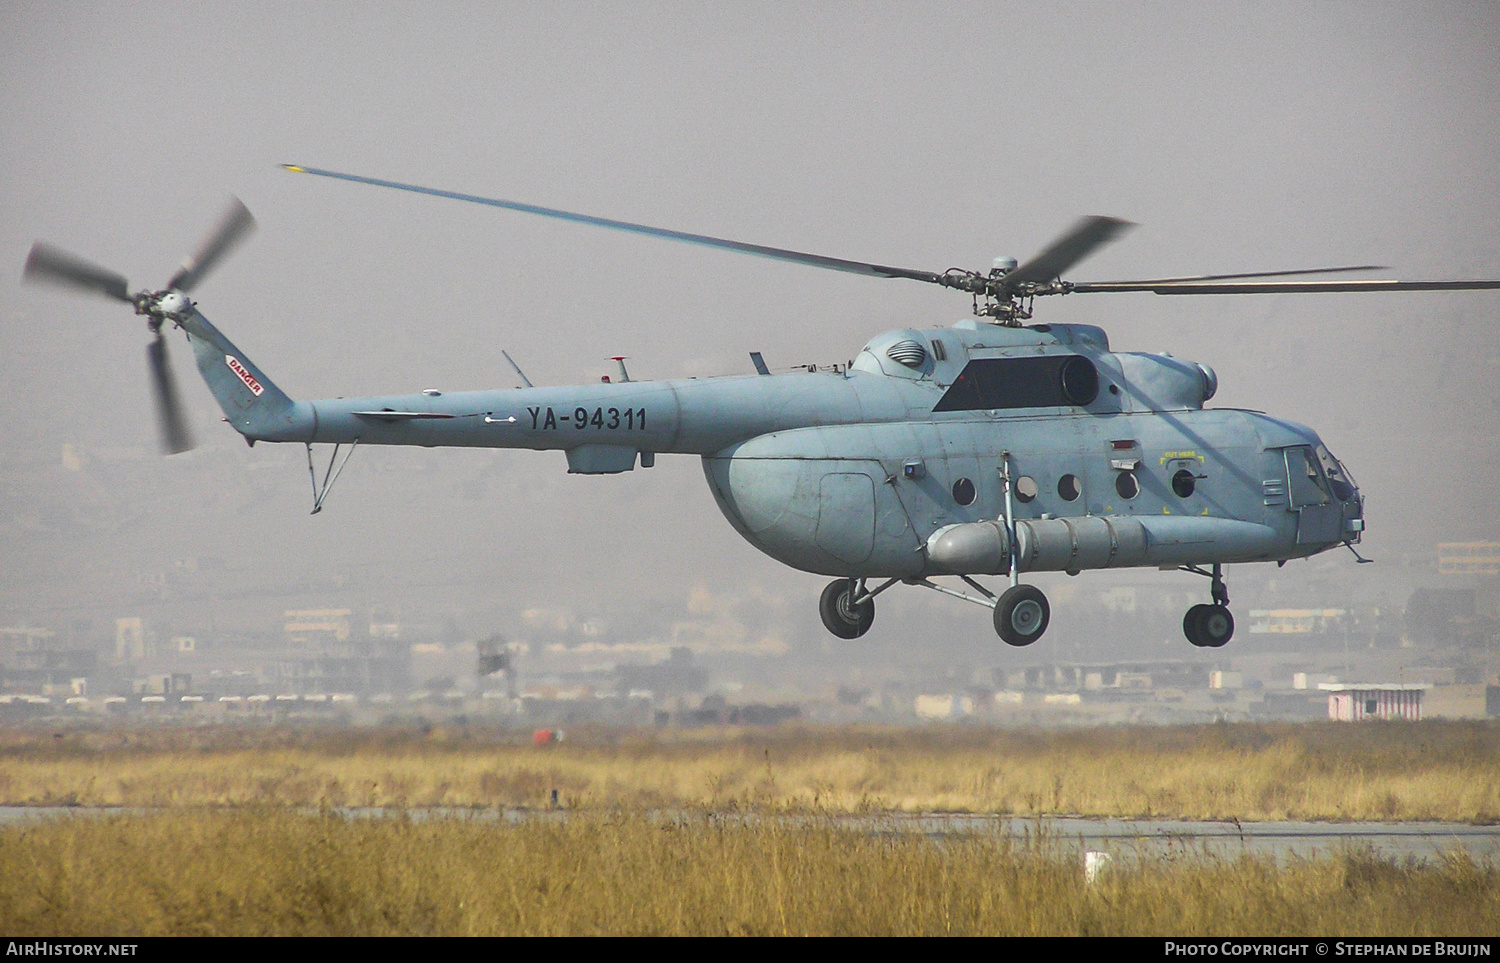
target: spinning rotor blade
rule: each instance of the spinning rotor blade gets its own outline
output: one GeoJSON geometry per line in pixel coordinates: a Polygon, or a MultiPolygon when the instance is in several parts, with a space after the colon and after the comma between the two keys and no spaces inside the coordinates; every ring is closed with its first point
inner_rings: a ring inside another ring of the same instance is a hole
{"type": "Polygon", "coordinates": [[[281,166],[286,170],[491,206],[605,228],[700,245],[831,270],[873,277],[909,279],[932,283],[978,295],[1005,298],[1023,288],[1047,284],[1075,264],[1134,225],[1116,218],[1100,216],[1085,217],[1038,255],[1000,279],[954,268],[942,273],[843,259],[639,224],[511,201],[290,164],[281,166]]]}
{"type": "Polygon", "coordinates": [[[1131,222],[1104,216],[1090,216],[1081,219],[1068,231],[1055,240],[1044,250],[1005,275],[1000,285],[1003,292],[1012,291],[1027,283],[1044,284],[1059,278],[1062,273],[1091,254],[1095,250],[1136,225],[1131,222]]]}
{"type": "Polygon", "coordinates": [[[197,251],[187,256],[181,266],[168,283],[168,288],[188,292],[207,274],[220,259],[243,240],[253,230],[255,223],[253,216],[238,198],[231,198],[231,202],[218,224],[201,243],[197,251]]]}
{"type": "Polygon", "coordinates": [[[32,247],[23,272],[23,280],[34,283],[46,283],[75,288],[102,294],[111,298],[129,303],[128,281],[122,276],[39,240],[32,247]]]}
{"type": "Polygon", "coordinates": [[[1140,280],[1129,282],[1107,282],[1111,283],[1131,283],[1141,285],[1158,285],[1242,279],[1353,272],[1380,270],[1391,270],[1386,266],[1364,265],[1281,271],[1189,276],[1140,280]]]}
{"type": "Polygon", "coordinates": [[[942,274],[841,259],[633,223],[499,199],[489,198],[408,184],[293,165],[281,165],[287,170],[475,203],[611,229],[711,247],[838,271],[876,277],[913,279],[933,283],[942,283],[942,274]]]}
{"type": "Polygon", "coordinates": [[[974,294],[976,313],[1010,325],[1031,317],[1028,299],[1042,295],[1147,291],[1165,295],[1467,290],[1500,289],[1500,281],[1410,281],[1388,280],[1352,281],[1330,280],[1276,281],[1247,280],[1385,269],[1371,265],[1104,282],[1072,282],[1061,280],[1061,274],[1136,225],[1121,219],[1099,215],[1082,218],[1037,255],[1007,273],[982,274],[955,268],[939,273],[841,259],[582,214],[528,204],[295,165],[281,165],[291,171],[498,207],[510,210],[866,276],[918,280],[974,294]]]}
{"type": "Polygon", "coordinates": [[[1344,293],[1398,291],[1435,291],[1500,289],[1500,280],[1438,281],[1368,280],[1364,281],[1309,281],[1263,282],[1246,281],[1221,283],[1132,281],[1128,282],[1096,282],[1072,283],[1068,293],[1107,293],[1145,291],[1163,295],[1307,293],[1344,293]]]}
{"type": "Polygon", "coordinates": [[[189,450],[193,445],[186,426],[175,381],[169,365],[165,338],[159,332],[147,348],[148,365],[150,369],[162,449],[165,454],[174,454],[189,450]]]}

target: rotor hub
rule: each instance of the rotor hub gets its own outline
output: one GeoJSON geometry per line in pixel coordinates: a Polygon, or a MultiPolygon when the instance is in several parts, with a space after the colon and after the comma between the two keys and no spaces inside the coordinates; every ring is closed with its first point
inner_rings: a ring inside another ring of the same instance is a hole
{"type": "Polygon", "coordinates": [[[176,320],[186,317],[192,308],[192,302],[185,293],[177,290],[170,290],[157,295],[157,308],[163,314],[176,320]]]}
{"type": "Polygon", "coordinates": [[[185,293],[174,289],[164,291],[152,292],[142,291],[133,296],[132,300],[137,314],[147,317],[149,327],[154,331],[159,331],[163,323],[168,320],[178,324],[193,310],[193,303],[185,293]]]}

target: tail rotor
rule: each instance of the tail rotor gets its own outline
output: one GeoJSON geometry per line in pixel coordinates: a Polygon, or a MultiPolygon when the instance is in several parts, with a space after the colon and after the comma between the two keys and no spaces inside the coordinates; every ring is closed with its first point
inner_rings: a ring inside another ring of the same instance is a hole
{"type": "Polygon", "coordinates": [[[153,339],[147,346],[147,361],[163,454],[176,454],[193,448],[161,327],[169,321],[176,326],[195,309],[187,295],[219,262],[243,241],[254,228],[254,218],[238,198],[232,198],[227,210],[194,252],[188,255],[163,290],[130,293],[127,278],[40,240],[33,245],[22,275],[28,283],[52,284],[129,303],[138,315],[144,316],[153,339]]]}

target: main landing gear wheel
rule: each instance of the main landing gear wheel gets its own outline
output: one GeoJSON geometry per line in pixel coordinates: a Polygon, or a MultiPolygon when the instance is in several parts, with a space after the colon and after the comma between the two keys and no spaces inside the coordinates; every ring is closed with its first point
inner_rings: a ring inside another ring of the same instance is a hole
{"type": "Polygon", "coordinates": [[[867,633],[873,623],[875,613],[873,600],[868,599],[856,605],[850,602],[860,590],[858,581],[854,579],[839,579],[830,583],[822,592],[819,608],[823,624],[835,636],[846,639],[858,638],[867,633]]]}
{"type": "Polygon", "coordinates": [[[1197,647],[1216,648],[1223,646],[1232,638],[1234,631],[1234,620],[1228,608],[1222,605],[1199,604],[1191,607],[1184,617],[1183,632],[1190,643],[1197,647]]]}
{"type": "Polygon", "coordinates": [[[1016,585],[1006,590],[1000,597],[994,610],[995,629],[1003,641],[1012,646],[1026,646],[1037,640],[1044,634],[1050,619],[1049,603],[1041,590],[1032,585],[1016,585]]]}

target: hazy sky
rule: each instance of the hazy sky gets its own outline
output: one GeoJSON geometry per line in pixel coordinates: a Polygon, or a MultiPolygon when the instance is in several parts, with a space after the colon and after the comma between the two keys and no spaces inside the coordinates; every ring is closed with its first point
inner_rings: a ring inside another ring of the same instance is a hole
{"type": "MultiPolygon", "coordinates": [[[[332,168],[834,255],[935,270],[1031,254],[1082,213],[1120,215],[1142,226],[1074,272],[1075,281],[1377,262],[1408,278],[1500,277],[1500,7],[1493,3],[883,4],[358,3],[0,4],[0,263],[12,266],[0,289],[0,622],[45,624],[137,614],[193,623],[185,597],[210,610],[256,586],[269,625],[301,584],[309,601],[363,605],[388,598],[414,617],[454,617],[467,631],[589,624],[594,632],[761,647],[822,637],[813,605],[822,580],[783,569],[741,541],[716,512],[695,458],[665,456],[654,470],[601,479],[567,476],[561,453],[361,450],[316,519],[301,448],[247,447],[223,424],[180,339],[173,345],[200,450],[156,459],[140,321],[118,306],[18,284],[28,245],[42,236],[151,286],[162,284],[233,192],[258,216],[260,232],[195,293],[203,311],[295,397],[511,385],[504,347],[538,384],[593,380],[624,353],[636,378],[747,372],[750,349],[775,366],[844,360],[884,328],[948,324],[968,313],[965,297],[911,282],[870,280],[281,172],[283,161],[332,168]]],[[[1500,537],[1494,504],[1500,492],[1500,294],[1172,299],[1139,295],[1049,300],[1041,320],[1104,323],[1119,350],[1167,350],[1219,370],[1219,404],[1262,408],[1316,427],[1368,493],[1369,553],[1392,560],[1445,538],[1500,537]]],[[[906,632],[921,619],[989,632],[983,611],[907,589],[871,634],[906,632]]]]}

